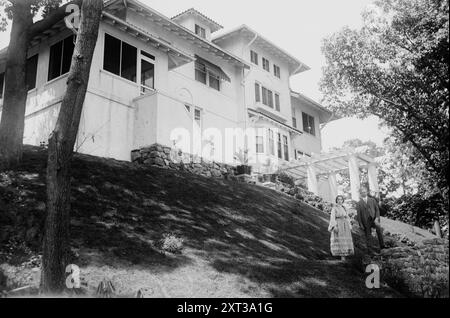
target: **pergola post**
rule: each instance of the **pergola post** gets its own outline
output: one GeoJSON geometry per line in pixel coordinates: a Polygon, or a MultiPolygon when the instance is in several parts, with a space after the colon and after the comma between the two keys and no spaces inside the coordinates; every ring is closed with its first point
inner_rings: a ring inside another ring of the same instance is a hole
{"type": "Polygon", "coordinates": [[[328,180],[330,192],[330,199],[334,201],[338,194],[338,187],[336,178],[336,174],[335,172],[331,172],[328,176],[328,180]]]}
{"type": "Polygon", "coordinates": [[[318,184],[316,170],[314,166],[313,165],[309,165],[307,169],[308,188],[309,191],[317,195],[319,194],[318,188],[318,184]]]}
{"type": "Polygon", "coordinates": [[[354,155],[350,155],[348,164],[349,166],[350,183],[351,189],[351,194],[352,200],[359,202],[360,198],[359,192],[360,190],[360,174],[358,162],[357,157],[354,155]]]}
{"type": "Polygon", "coordinates": [[[378,195],[380,191],[378,181],[378,168],[376,163],[370,163],[368,166],[368,179],[369,187],[370,191],[378,195]]]}

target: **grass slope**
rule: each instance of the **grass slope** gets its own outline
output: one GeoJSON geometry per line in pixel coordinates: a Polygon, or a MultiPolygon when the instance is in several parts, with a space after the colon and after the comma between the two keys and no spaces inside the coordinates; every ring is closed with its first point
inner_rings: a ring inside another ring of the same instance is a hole
{"type": "MultiPolygon", "coordinates": [[[[73,166],[73,180],[71,226],[71,245],[77,256],[74,262],[81,267],[81,275],[87,286],[88,295],[92,293],[102,278],[107,277],[112,280],[121,296],[130,296],[140,288],[145,288],[148,297],[394,297],[398,295],[387,287],[369,291],[365,286],[365,274],[356,266],[357,260],[344,263],[335,260],[329,253],[328,215],[309,207],[290,197],[266,188],[222,180],[210,179],[178,171],[171,171],[77,154],[73,166]],[[164,254],[157,249],[155,243],[166,233],[173,233],[185,240],[183,253],[179,255],[164,254]]],[[[5,174],[0,182],[0,212],[3,216],[3,222],[7,222],[5,215],[20,215],[25,222],[42,224],[45,213],[45,176],[46,152],[38,148],[26,147],[23,164],[19,169],[5,174]]],[[[30,275],[30,284],[38,284],[38,275],[30,275]]],[[[4,268],[12,270],[11,264],[4,264],[4,268]]],[[[359,247],[360,236],[354,235],[359,247]]]]}

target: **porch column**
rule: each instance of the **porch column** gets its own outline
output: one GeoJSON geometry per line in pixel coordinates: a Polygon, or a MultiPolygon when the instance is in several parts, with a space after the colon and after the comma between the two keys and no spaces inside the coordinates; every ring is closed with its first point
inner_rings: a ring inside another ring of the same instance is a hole
{"type": "Polygon", "coordinates": [[[330,192],[331,202],[335,202],[334,201],[338,194],[338,189],[336,177],[336,173],[332,172],[334,173],[329,173],[328,178],[330,192]]]}
{"type": "Polygon", "coordinates": [[[380,191],[378,181],[378,168],[376,163],[370,163],[368,166],[368,177],[369,187],[370,191],[375,193],[378,194],[379,194],[380,191]]]}
{"type": "Polygon", "coordinates": [[[360,197],[359,193],[360,187],[360,173],[357,159],[355,155],[351,155],[349,158],[349,172],[350,178],[351,194],[352,200],[357,201],[359,201],[360,197]]]}
{"type": "Polygon", "coordinates": [[[318,190],[318,184],[316,170],[313,165],[309,165],[307,170],[308,182],[308,190],[313,193],[317,195],[318,195],[319,191],[318,190]]]}

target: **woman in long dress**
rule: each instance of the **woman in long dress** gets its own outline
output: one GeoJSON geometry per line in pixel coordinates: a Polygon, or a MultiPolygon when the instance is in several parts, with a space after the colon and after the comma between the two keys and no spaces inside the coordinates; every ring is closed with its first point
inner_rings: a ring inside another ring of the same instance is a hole
{"type": "Polygon", "coordinates": [[[331,254],[334,256],[341,257],[344,261],[348,255],[349,256],[354,255],[354,248],[351,230],[352,228],[349,215],[348,214],[345,207],[343,206],[344,202],[344,197],[339,195],[336,199],[336,204],[333,208],[331,212],[330,224],[328,229],[331,233],[331,237],[330,241],[331,245],[331,254]]]}

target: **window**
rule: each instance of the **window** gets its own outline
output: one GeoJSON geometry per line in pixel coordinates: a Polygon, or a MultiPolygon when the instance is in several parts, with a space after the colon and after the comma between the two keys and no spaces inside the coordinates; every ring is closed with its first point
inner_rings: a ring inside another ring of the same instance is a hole
{"type": "Polygon", "coordinates": [[[262,87],[262,100],[263,104],[272,108],[273,108],[273,92],[264,87],[262,87]]]}
{"type": "Polygon", "coordinates": [[[258,154],[264,153],[264,146],[263,142],[264,144],[263,136],[256,136],[256,153],[260,153],[258,154]]]}
{"type": "Polygon", "coordinates": [[[257,53],[253,51],[251,51],[251,62],[256,65],[259,65],[259,58],[257,53]]]}
{"type": "Polygon", "coordinates": [[[274,133],[273,130],[269,129],[269,151],[270,155],[275,155],[274,137],[274,133]]]}
{"type": "Polygon", "coordinates": [[[137,48],[130,45],[124,42],[122,42],[122,58],[121,73],[121,77],[122,77],[131,81],[136,82],[137,70],[137,48]]]}
{"type": "Polygon", "coordinates": [[[213,74],[209,73],[209,86],[214,89],[218,91],[220,91],[220,81],[219,77],[213,74]]]}
{"type": "Polygon", "coordinates": [[[201,110],[197,108],[194,111],[194,121],[199,125],[197,126],[201,127],[201,110]]]}
{"type": "Polygon", "coordinates": [[[263,104],[268,105],[268,90],[264,87],[262,87],[262,100],[263,104]]]}
{"type": "Polygon", "coordinates": [[[195,79],[200,82],[218,91],[220,91],[221,81],[219,76],[214,73],[210,72],[207,68],[204,62],[197,60],[195,63],[195,79]]]}
{"type": "Polygon", "coordinates": [[[279,78],[281,78],[281,74],[280,67],[274,64],[274,75],[279,78]]]}
{"type": "Polygon", "coordinates": [[[275,96],[275,109],[278,111],[280,111],[280,95],[276,93],[275,96]]]}
{"type": "Polygon", "coordinates": [[[1,73],[0,76],[0,99],[3,99],[4,85],[4,81],[5,73],[1,73]]]}
{"type": "Polygon", "coordinates": [[[255,83],[255,99],[257,103],[260,102],[261,102],[260,89],[260,85],[257,83],[255,83]]]}
{"type": "Polygon", "coordinates": [[[289,154],[288,141],[288,137],[284,135],[283,135],[284,151],[284,159],[287,161],[289,161],[289,154]]]}
{"type": "Polygon", "coordinates": [[[314,117],[309,115],[305,113],[302,113],[303,125],[303,131],[308,133],[314,136],[316,135],[315,132],[315,122],[314,117]]]}
{"type": "Polygon", "coordinates": [[[292,123],[294,128],[297,128],[297,119],[294,117],[292,117],[292,123]]]}
{"type": "Polygon", "coordinates": [[[51,46],[50,51],[49,70],[48,77],[48,81],[52,80],[69,72],[73,53],[75,36],[69,36],[69,37],[51,46]]]}
{"type": "Polygon", "coordinates": [[[195,27],[195,31],[196,35],[197,35],[203,38],[206,38],[206,33],[205,29],[196,24],[195,27]]]}
{"type": "Polygon", "coordinates": [[[103,68],[107,71],[117,75],[131,81],[136,82],[137,80],[137,48],[128,44],[109,35],[105,33],[104,56],[104,64],[103,68]]]}
{"type": "Polygon", "coordinates": [[[195,79],[200,82],[206,85],[207,81],[207,75],[206,66],[202,63],[198,61],[196,61],[195,64],[195,79]]]}
{"type": "Polygon", "coordinates": [[[273,95],[272,91],[268,90],[268,105],[271,109],[272,108],[274,107],[273,102],[273,95]]]}
{"type": "Polygon", "coordinates": [[[34,55],[27,60],[26,69],[26,83],[28,90],[32,90],[36,87],[37,69],[38,59],[38,55],[34,55]]]}
{"type": "Polygon", "coordinates": [[[141,89],[143,93],[145,93],[150,90],[148,89],[155,89],[154,85],[155,73],[154,64],[149,62],[149,61],[142,59],[141,62],[141,89]]]}
{"type": "Polygon", "coordinates": [[[262,58],[263,64],[263,69],[269,72],[270,72],[270,64],[269,60],[265,59],[267,58],[262,58]]]}
{"type": "Polygon", "coordinates": [[[153,90],[155,87],[155,57],[152,55],[146,52],[141,50],[141,74],[140,78],[141,84],[141,89],[142,93],[146,93],[153,90]]]}
{"type": "Polygon", "coordinates": [[[282,134],[278,133],[278,158],[282,159],[283,158],[282,151],[282,146],[281,135],[282,134]]]}

